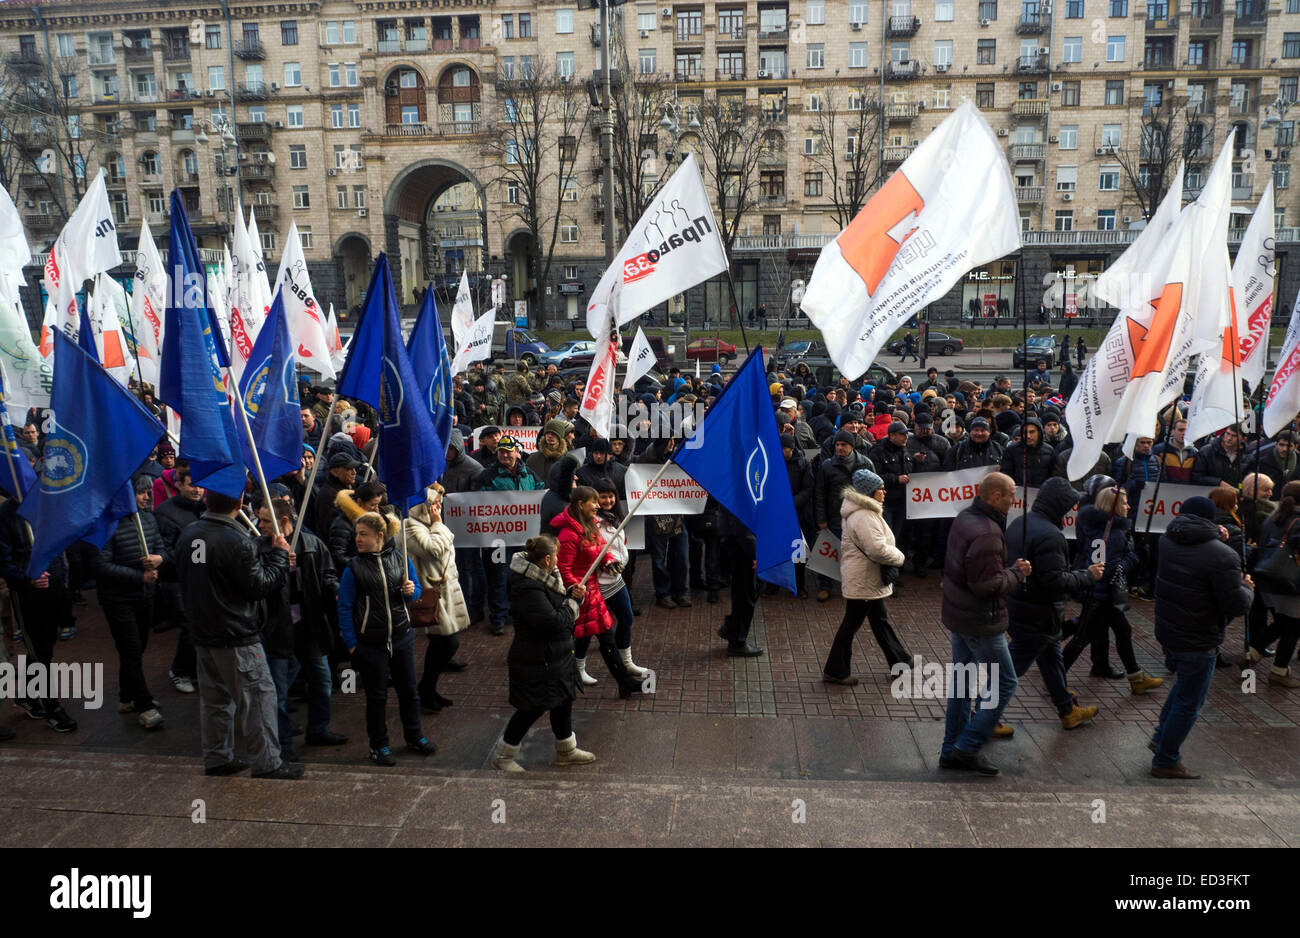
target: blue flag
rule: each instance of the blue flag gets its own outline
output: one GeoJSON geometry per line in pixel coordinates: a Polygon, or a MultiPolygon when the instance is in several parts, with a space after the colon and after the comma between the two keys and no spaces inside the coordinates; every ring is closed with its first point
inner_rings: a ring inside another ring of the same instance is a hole
{"type": "Polygon", "coordinates": [[[88,310],[90,299],[88,295],[83,294],[79,299],[79,318],[78,345],[97,363],[101,363],[97,350],[92,325],[89,317],[88,310]]]}
{"type": "Polygon", "coordinates": [[[440,318],[435,305],[433,284],[429,283],[417,319],[407,344],[408,354],[417,383],[429,408],[438,438],[445,443],[448,439],[453,425],[451,360],[446,346],[440,318]]]}
{"type": "Polygon", "coordinates": [[[763,369],[763,348],[759,348],[745,361],[708,410],[693,433],[670,458],[754,534],[757,541],[757,571],[759,578],[795,592],[793,556],[800,550],[803,543],[787,475],[770,394],[763,369]]]}
{"type": "Polygon", "coordinates": [[[336,389],[338,396],[367,402],[379,410],[381,425],[378,443],[378,476],[387,487],[389,501],[403,509],[424,500],[426,487],[436,481],[446,469],[446,447],[434,428],[426,397],[421,391],[403,344],[398,307],[386,254],[379,253],[363,306],[336,389]]]}
{"type": "Polygon", "coordinates": [[[55,427],[46,437],[40,481],[19,508],[19,515],[30,523],[35,537],[27,576],[40,577],[59,553],[78,540],[85,540],[100,548],[113,531],[117,521],[137,508],[129,482],[166,430],[132,395],[70,339],[57,330],[54,335],[54,377],[51,402],[55,427]]]}
{"type": "MultiPolygon", "coordinates": [[[[296,360],[283,305],[282,291],[277,291],[266,320],[262,323],[240,383],[240,391],[264,475],[269,480],[299,469],[302,457],[302,428],[296,374],[296,360]]],[[[245,464],[255,465],[246,434],[239,434],[245,464]]]]}
{"type": "Polygon", "coordinates": [[[164,343],[157,396],[183,418],[178,458],[190,461],[192,483],[236,498],[244,492],[247,473],[221,368],[227,366],[221,334],[207,301],[206,278],[180,197],[174,189],[171,202],[169,253],[169,276],[164,343]]]}
{"type": "Polygon", "coordinates": [[[36,475],[24,452],[18,447],[7,409],[7,395],[3,367],[0,367],[0,426],[3,432],[3,444],[5,448],[6,465],[0,468],[0,490],[12,497],[17,497],[20,501],[24,500],[32,486],[36,484],[36,475]]]}

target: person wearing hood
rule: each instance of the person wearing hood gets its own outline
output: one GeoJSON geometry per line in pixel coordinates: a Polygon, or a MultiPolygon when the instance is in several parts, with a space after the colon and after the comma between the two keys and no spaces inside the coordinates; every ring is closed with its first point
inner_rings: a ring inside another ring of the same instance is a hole
{"type": "MultiPolygon", "coordinates": [[[[848,430],[840,430],[833,438],[834,454],[820,464],[814,477],[813,520],[817,530],[830,530],[837,538],[841,536],[841,512],[843,490],[852,484],[853,474],[861,469],[875,470],[874,463],[855,448],[857,438],[848,430]]],[[[827,602],[831,597],[832,580],[818,573],[819,590],[817,597],[818,602],[827,602]]]]}
{"type": "Polygon", "coordinates": [[[552,466],[568,451],[566,436],[569,430],[569,424],[561,418],[549,420],[544,426],[543,431],[539,437],[537,450],[526,459],[527,469],[538,479],[548,479],[552,466]]]}
{"type": "Polygon", "coordinates": [[[1068,356],[1062,356],[1062,373],[1059,385],[1057,389],[1063,399],[1068,401],[1071,397],[1078,384],[1078,376],[1068,360],[1068,356]]]}
{"type": "MultiPolygon", "coordinates": [[[[471,626],[485,618],[484,611],[486,583],[482,559],[478,548],[457,546],[455,550],[454,565],[458,571],[460,591],[466,604],[471,626]]],[[[453,494],[477,491],[477,480],[482,474],[484,466],[466,452],[464,438],[460,430],[453,428],[449,435],[445,470],[440,482],[445,493],[453,494]]],[[[460,670],[459,662],[451,661],[448,670],[460,670]]],[[[497,436],[492,436],[494,445],[497,436]]]]}
{"type": "Polygon", "coordinates": [[[580,468],[577,458],[572,454],[565,454],[551,469],[546,481],[546,490],[540,507],[541,527],[542,533],[548,534],[558,539],[560,532],[551,522],[567,509],[575,483],[575,474],[580,468]]]}
{"type": "Polygon", "coordinates": [[[840,553],[842,591],[846,600],[845,612],[834,639],[823,670],[823,681],[850,686],[860,683],[851,673],[852,643],[864,620],[869,620],[873,634],[891,669],[897,664],[910,665],[913,658],[900,641],[889,620],[885,599],[893,594],[893,587],[884,578],[883,567],[901,568],[906,557],[896,545],[894,534],[884,519],[885,483],[874,471],[863,469],[854,473],[851,486],[844,489],[841,510],[843,536],[840,553]]]}
{"type": "Polygon", "coordinates": [[[587,447],[585,462],[578,471],[578,480],[580,484],[595,488],[599,480],[606,480],[615,486],[616,491],[623,492],[626,467],[614,457],[611,441],[604,438],[598,437],[593,439],[587,447]]]}
{"type": "MultiPolygon", "coordinates": [[[[1263,606],[1273,613],[1271,625],[1265,623],[1262,628],[1251,628],[1248,648],[1240,663],[1241,668],[1253,668],[1262,660],[1269,645],[1277,640],[1273,663],[1268,676],[1268,684],[1289,688],[1300,687],[1300,680],[1290,674],[1289,666],[1300,637],[1300,596],[1292,592],[1287,584],[1261,578],[1258,597],[1263,606]]],[[[1281,499],[1276,510],[1261,526],[1259,544],[1262,549],[1282,549],[1291,557],[1296,556],[1300,541],[1296,528],[1297,516],[1296,505],[1300,500],[1300,481],[1292,481],[1283,486],[1281,499]]]]}
{"type": "Polygon", "coordinates": [[[838,420],[839,412],[838,404],[833,402],[829,403],[818,400],[813,405],[812,416],[809,422],[819,447],[834,434],[836,428],[834,423],[838,420]]]}
{"type": "Polygon", "coordinates": [[[866,432],[877,442],[885,438],[888,434],[889,425],[894,421],[892,402],[884,401],[877,401],[874,405],[874,414],[873,421],[866,432]]]}
{"type": "MultiPolygon", "coordinates": [[[[814,489],[814,471],[803,452],[795,445],[795,441],[788,434],[781,437],[781,442],[784,462],[801,531],[806,542],[811,545],[816,539],[812,508],[814,489]]],[[[795,564],[795,578],[798,598],[807,598],[805,582],[806,564],[795,564]]]]}
{"type": "Polygon", "coordinates": [[[1033,663],[1037,663],[1049,696],[1056,708],[1064,729],[1074,729],[1092,720],[1099,709],[1095,706],[1079,707],[1067,686],[1060,643],[1064,621],[1064,601],[1100,580],[1104,572],[1103,563],[1094,563],[1082,570],[1071,570],[1063,527],[1065,517],[1083,497],[1064,478],[1052,477],[1044,482],[1028,515],[1022,514],[1011,521],[1006,530],[1007,551],[1022,556],[1032,564],[1032,571],[1020,588],[1006,597],[1011,656],[1017,678],[1023,678],[1033,663]]]}
{"type": "Polygon", "coordinates": [[[613,460],[624,467],[630,465],[633,456],[632,449],[627,438],[627,428],[620,424],[614,424],[611,428],[610,444],[613,460]]]}
{"type": "MultiPolygon", "coordinates": [[[[475,487],[477,491],[534,491],[544,487],[527,468],[522,460],[519,445],[511,436],[502,435],[496,445],[496,460],[480,474],[475,487]]],[[[486,581],[486,591],[491,635],[498,636],[505,635],[505,624],[509,611],[508,574],[507,564],[494,561],[495,548],[481,548],[481,555],[486,581]]]]}
{"type": "Polygon", "coordinates": [[[368,512],[378,512],[386,496],[386,487],[377,480],[359,484],[355,490],[343,490],[336,497],[335,505],[338,510],[333,519],[324,539],[328,546],[329,554],[335,570],[343,570],[356,551],[355,523],[360,516],[368,512]]]}
{"type": "Polygon", "coordinates": [[[1214,521],[1216,506],[1205,496],[1196,496],[1183,501],[1181,513],[1173,519],[1160,539],[1155,591],[1155,635],[1176,675],[1149,746],[1154,751],[1150,773],[1157,778],[1199,779],[1181,763],[1181,747],[1194,726],[1208,694],[1228,621],[1247,612],[1253,599],[1254,582],[1242,572],[1237,558],[1222,538],[1222,532],[1214,521]]]}
{"type": "Polygon", "coordinates": [[[1054,451],[1051,445],[1045,442],[1042,435],[1042,424],[1036,416],[1030,416],[1022,429],[1021,438],[1008,445],[1004,451],[1000,470],[1014,479],[1017,485],[1026,485],[1026,471],[1028,475],[1028,486],[1041,487],[1047,479],[1053,477],[1054,467],[1054,451]]]}

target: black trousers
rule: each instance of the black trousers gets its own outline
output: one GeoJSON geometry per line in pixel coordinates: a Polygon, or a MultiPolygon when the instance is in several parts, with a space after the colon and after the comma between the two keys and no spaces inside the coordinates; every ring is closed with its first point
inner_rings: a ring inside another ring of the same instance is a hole
{"type": "MultiPolygon", "coordinates": [[[[36,661],[48,667],[52,661],[54,650],[58,642],[59,631],[73,621],[71,595],[65,581],[51,578],[49,587],[37,588],[27,581],[11,586],[11,595],[17,603],[28,651],[36,661]]],[[[43,700],[50,705],[58,705],[57,699],[47,693],[43,700]]]]}
{"type": "Polygon", "coordinates": [[[153,696],[148,688],[143,669],[143,656],[151,630],[155,603],[151,598],[128,602],[103,602],[102,606],[119,658],[119,702],[133,704],[137,712],[142,712],[153,708],[153,696]]]}
{"type": "Polygon", "coordinates": [[[1116,649],[1126,673],[1133,674],[1139,670],[1132,641],[1132,628],[1122,611],[1105,601],[1092,599],[1086,621],[1080,621],[1079,630],[1063,649],[1062,654],[1064,667],[1067,672],[1080,655],[1085,644],[1091,644],[1091,659],[1092,667],[1099,670],[1109,667],[1109,632],[1114,631],[1116,649]]]}
{"type": "Polygon", "coordinates": [[[428,634],[427,643],[422,676],[418,686],[420,700],[430,703],[436,703],[438,680],[457,651],[460,643],[458,634],[446,635],[428,634]]]}
{"type": "Polygon", "coordinates": [[[1300,619],[1278,614],[1274,611],[1271,623],[1257,632],[1252,632],[1250,645],[1261,654],[1273,640],[1278,640],[1274,658],[1274,667],[1287,668],[1296,650],[1298,640],[1300,640],[1300,619]]]}
{"type": "Polygon", "coordinates": [[[758,597],[758,582],[754,568],[755,556],[745,540],[729,539],[723,542],[724,552],[730,559],[730,584],[731,612],[724,618],[723,633],[729,642],[742,643],[747,642],[758,597]]]}
{"type": "MultiPolygon", "coordinates": [[[[507,745],[518,746],[532,725],[547,711],[537,709],[535,710],[516,710],[510,719],[503,734],[503,739],[507,745]]],[[[572,701],[568,701],[559,707],[553,708],[549,711],[552,730],[557,740],[565,739],[572,735],[572,701]]]]}
{"type": "Polygon", "coordinates": [[[912,658],[899,639],[890,621],[884,599],[847,599],[845,613],[834,639],[823,670],[826,675],[837,678],[849,677],[851,668],[852,646],[853,640],[865,620],[869,621],[872,632],[886,659],[891,666],[897,663],[910,663],[912,658]]]}

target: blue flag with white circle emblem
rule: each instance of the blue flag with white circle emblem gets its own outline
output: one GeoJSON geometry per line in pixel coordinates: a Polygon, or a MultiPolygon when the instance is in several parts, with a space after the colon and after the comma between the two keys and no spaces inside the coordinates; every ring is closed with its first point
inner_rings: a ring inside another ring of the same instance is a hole
{"type": "MultiPolygon", "coordinates": [[[[266,319],[261,326],[240,382],[240,391],[264,475],[269,480],[300,469],[302,458],[302,428],[296,374],[296,360],[285,313],[282,290],[278,290],[266,319]]],[[[255,464],[246,433],[239,436],[245,463],[250,466],[255,464]]]]}
{"type": "Polygon", "coordinates": [[[416,322],[407,344],[407,351],[415,377],[431,413],[435,430],[442,441],[448,440],[453,426],[451,360],[446,346],[440,318],[435,304],[433,284],[430,283],[425,293],[416,322]]]}
{"type": "Polygon", "coordinates": [[[32,527],[34,541],[27,575],[38,578],[58,554],[80,539],[101,547],[112,533],[117,521],[137,508],[128,482],[166,432],[163,426],[134,396],[61,331],[54,330],[54,377],[51,398],[54,426],[46,437],[39,480],[17,511],[32,527]]]}
{"type": "Polygon", "coordinates": [[[380,416],[377,469],[379,479],[387,486],[389,502],[405,510],[426,498],[425,490],[446,470],[446,444],[438,437],[427,403],[403,345],[399,312],[386,253],[378,254],[364,303],[336,389],[340,397],[360,400],[375,406],[380,416]]]}
{"type": "Polygon", "coordinates": [[[770,393],[763,369],[764,354],[761,346],[745,361],[671,459],[755,535],[758,578],[796,592],[793,559],[804,547],[785,466],[770,393]]]}

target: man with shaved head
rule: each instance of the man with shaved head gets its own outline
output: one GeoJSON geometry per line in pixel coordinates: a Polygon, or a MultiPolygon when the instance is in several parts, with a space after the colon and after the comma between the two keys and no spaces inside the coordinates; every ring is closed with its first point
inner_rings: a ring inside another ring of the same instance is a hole
{"type": "Polygon", "coordinates": [[[953,664],[947,683],[947,723],[939,761],[942,768],[976,771],[985,775],[997,775],[999,770],[982,753],[1018,684],[1006,637],[1007,619],[1003,598],[1021,588],[1032,569],[1030,562],[1022,557],[1007,565],[1006,518],[1015,500],[1016,484],[1010,476],[994,471],[981,481],[978,498],[955,518],[947,541],[941,613],[942,624],[950,631],[953,664]]]}

